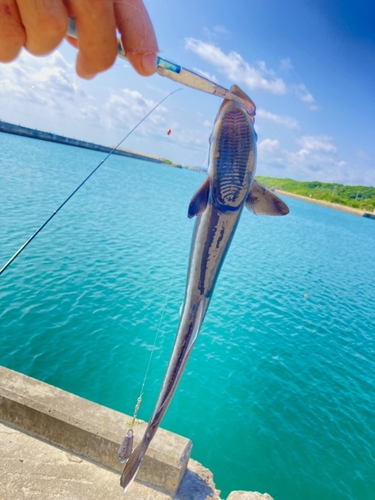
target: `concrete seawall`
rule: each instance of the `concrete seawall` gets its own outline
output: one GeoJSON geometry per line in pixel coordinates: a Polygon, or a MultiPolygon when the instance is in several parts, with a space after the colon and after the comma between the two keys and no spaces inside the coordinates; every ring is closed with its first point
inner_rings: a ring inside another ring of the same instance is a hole
{"type": "MultiPolygon", "coordinates": [[[[2,473],[0,479],[0,498],[6,500],[32,499],[93,500],[107,498],[124,498],[119,484],[119,474],[123,467],[117,456],[117,451],[128,428],[131,417],[87,400],[9,369],[0,366],[0,469],[2,473]],[[59,446],[48,448],[48,443],[59,446]],[[75,455],[62,451],[67,450],[75,455]],[[43,440],[35,440],[34,436],[43,440]]],[[[159,428],[137,475],[137,483],[131,486],[126,497],[130,500],[164,500],[170,498],[177,500],[220,500],[220,492],[216,490],[211,471],[190,458],[192,443],[188,439],[159,428]]],[[[239,491],[229,494],[228,500],[273,500],[268,494],[239,491]]],[[[146,426],[145,421],[134,427],[135,446],[141,440],[146,426]]]]}
{"type": "Polygon", "coordinates": [[[88,142],[66,137],[48,132],[44,132],[19,125],[12,124],[7,122],[0,121],[0,132],[2,132],[41,140],[51,142],[62,144],[108,153],[112,152],[113,150],[113,154],[127,157],[137,159],[145,160],[157,163],[164,163],[163,159],[155,156],[138,153],[123,149],[116,149],[114,152],[112,147],[103,146],[88,142]]]}
{"type": "MultiPolygon", "coordinates": [[[[131,422],[131,417],[92,402],[14,371],[0,367],[0,419],[21,429],[119,472],[124,468],[117,457],[117,451],[128,428],[125,422],[131,422]]],[[[185,473],[190,456],[192,445],[190,440],[159,428],[136,478],[149,485],[160,489],[170,494],[175,494],[185,473]]],[[[145,430],[146,423],[142,422],[134,427],[134,446],[139,443],[145,430]]]]}
{"type": "Polygon", "coordinates": [[[167,159],[158,156],[129,150],[122,148],[117,148],[100,145],[93,143],[63,136],[26,127],[5,122],[0,120],[0,132],[36,139],[51,142],[107,153],[111,153],[115,155],[124,156],[130,158],[162,164],[170,167],[181,168],[201,172],[207,171],[202,167],[197,167],[178,163],[174,163],[167,159]]]}

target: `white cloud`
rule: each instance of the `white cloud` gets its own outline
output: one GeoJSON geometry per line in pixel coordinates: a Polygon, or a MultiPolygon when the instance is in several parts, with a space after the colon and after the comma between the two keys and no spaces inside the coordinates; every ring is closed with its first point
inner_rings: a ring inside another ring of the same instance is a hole
{"type": "Polygon", "coordinates": [[[320,135],[318,136],[304,136],[297,140],[297,143],[302,146],[303,150],[312,151],[321,151],[327,153],[333,153],[333,154],[337,152],[337,148],[332,144],[333,138],[329,136],[325,135],[320,135]]]}
{"type": "Polygon", "coordinates": [[[286,72],[291,70],[292,68],[293,70],[293,66],[291,61],[290,58],[285,58],[280,60],[280,68],[282,71],[286,71],[286,72]]]}
{"type": "MultiPolygon", "coordinates": [[[[111,92],[109,99],[103,107],[106,113],[106,120],[108,125],[114,128],[121,127],[129,127],[130,122],[135,124],[146,115],[157,103],[152,100],[144,98],[141,93],[135,90],[125,88],[118,92],[111,92]]],[[[163,106],[159,106],[150,116],[139,131],[142,135],[157,134],[154,126],[158,126],[157,130],[164,130],[166,123],[165,114],[169,111],[163,106]]]]}
{"type": "Polygon", "coordinates": [[[214,27],[214,32],[221,35],[229,35],[230,33],[224,26],[218,25],[214,27]]]}
{"type": "Polygon", "coordinates": [[[211,74],[202,70],[198,68],[193,68],[193,69],[196,73],[200,74],[206,78],[216,83],[218,83],[218,81],[215,75],[211,75],[211,74]]]}
{"type": "Polygon", "coordinates": [[[263,75],[264,74],[270,75],[274,77],[275,77],[275,72],[271,69],[267,68],[265,61],[257,61],[256,64],[263,75]]]}
{"type": "Polygon", "coordinates": [[[217,37],[224,38],[222,37],[228,38],[231,34],[231,32],[221,25],[216,25],[212,30],[206,27],[202,29],[205,35],[206,36],[211,39],[219,38],[217,37]]]}
{"type": "MultiPolygon", "coordinates": [[[[51,56],[44,58],[35,58],[24,52],[18,60],[8,65],[0,65],[0,108],[3,120],[67,136],[104,144],[113,144],[113,137],[124,134],[137,124],[158,103],[147,98],[138,91],[127,88],[116,90],[107,87],[105,92],[101,91],[100,98],[92,96],[83,91],[83,87],[96,89],[88,83],[82,81],[76,76],[73,64],[69,64],[57,50],[51,56]]],[[[161,104],[137,130],[135,136],[140,135],[159,139],[165,136],[166,130],[171,127],[172,121],[168,114],[168,109],[161,104]]],[[[189,139],[194,144],[204,144],[198,133],[193,131],[176,136],[176,141],[186,143],[189,139]]],[[[178,129],[175,122],[173,128],[178,129]]]]}
{"type": "MultiPolygon", "coordinates": [[[[67,62],[60,52],[56,51],[48,57],[40,58],[31,57],[25,50],[18,60],[8,65],[0,65],[0,110],[7,108],[25,117],[26,112],[30,117],[25,125],[43,128],[44,119],[48,116],[50,123],[52,119],[56,124],[55,133],[70,134],[80,138],[80,124],[83,120],[103,128],[109,127],[113,128],[120,127],[127,129],[133,126],[147,114],[157,103],[152,100],[144,98],[140,92],[126,88],[119,91],[108,90],[106,98],[102,100],[93,97],[84,92],[83,87],[84,83],[75,74],[74,65],[67,62]],[[59,128],[62,122],[71,122],[72,126],[69,131],[64,132],[59,128]]],[[[165,116],[167,109],[160,105],[140,129],[141,135],[158,134],[156,130],[164,132],[166,123],[165,116]]],[[[51,130],[49,122],[47,130],[51,130]]]]}
{"type": "Polygon", "coordinates": [[[76,98],[83,99],[87,97],[80,86],[74,72],[74,66],[66,61],[59,51],[56,51],[48,57],[42,58],[37,58],[33,57],[24,50],[18,60],[10,64],[4,65],[0,65],[0,78],[2,82],[0,86],[0,102],[4,103],[0,106],[2,109],[9,107],[12,103],[12,107],[23,109],[26,102],[28,106],[38,105],[40,114],[40,107],[44,106],[51,110],[61,113],[68,103],[73,104],[76,98]]]}
{"type": "Polygon", "coordinates": [[[203,127],[212,129],[211,128],[213,127],[213,121],[208,119],[207,119],[205,115],[198,111],[196,113],[196,123],[199,125],[203,125],[203,127]]]}
{"type": "Polygon", "coordinates": [[[274,140],[270,139],[265,139],[259,143],[258,147],[258,151],[261,150],[265,152],[275,151],[275,150],[280,148],[280,144],[279,140],[275,139],[274,140]]]}
{"type": "Polygon", "coordinates": [[[258,89],[268,91],[274,94],[285,94],[287,89],[285,84],[282,79],[272,76],[272,78],[267,78],[266,75],[271,75],[271,71],[266,68],[265,62],[258,63],[259,69],[251,66],[236,52],[233,51],[228,54],[223,53],[220,48],[210,43],[208,43],[192,38],[185,39],[185,47],[193,52],[206,61],[212,64],[232,81],[240,85],[243,84],[251,90],[258,89]]]}
{"type": "Polygon", "coordinates": [[[301,101],[305,103],[313,110],[317,110],[319,106],[317,106],[314,98],[307,88],[304,84],[300,84],[298,85],[294,85],[292,88],[297,96],[301,101]]]}
{"type": "Polygon", "coordinates": [[[100,122],[101,117],[100,110],[95,106],[91,104],[86,105],[88,106],[82,106],[80,110],[81,115],[86,119],[92,121],[100,122]]]}
{"type": "MultiPolygon", "coordinates": [[[[366,162],[371,160],[371,157],[366,152],[361,149],[357,150],[357,157],[362,161],[366,161],[366,162]]],[[[375,163],[374,161],[373,163],[375,163]]]]}
{"type": "MultiPolygon", "coordinates": [[[[154,138],[164,141],[167,129],[171,128],[173,132],[168,138],[169,144],[177,144],[182,147],[199,150],[208,147],[208,136],[207,127],[211,127],[211,123],[206,120],[202,120],[197,127],[190,127],[184,123],[181,124],[170,116],[168,108],[160,105],[157,108],[137,130],[137,133],[144,137],[154,138]]],[[[146,99],[139,91],[125,88],[120,91],[112,91],[108,100],[103,107],[103,115],[101,119],[103,126],[112,128],[125,130],[137,124],[158,103],[150,99],[146,99]]]]}
{"type": "Polygon", "coordinates": [[[281,176],[285,176],[285,173],[280,174],[280,170],[286,170],[285,163],[285,150],[281,146],[279,139],[273,139],[267,138],[260,142],[257,149],[258,155],[258,166],[259,164],[258,172],[260,175],[281,176]]]}
{"type": "Polygon", "coordinates": [[[259,143],[257,149],[259,158],[263,160],[263,161],[267,161],[267,159],[271,158],[276,151],[280,149],[280,144],[279,140],[275,139],[274,140],[270,139],[265,139],[259,143]]]}
{"type": "MultiPolygon", "coordinates": [[[[239,53],[232,51],[227,54],[222,51],[217,45],[193,38],[185,38],[185,48],[195,53],[202,59],[213,65],[230,80],[246,87],[251,90],[263,90],[278,95],[285,95],[289,90],[295,95],[312,110],[317,110],[318,107],[313,96],[304,84],[292,85],[288,87],[282,78],[278,77],[272,69],[268,68],[264,61],[259,61],[253,66],[246,62],[239,53]]],[[[280,69],[285,72],[290,71],[293,67],[290,58],[286,58],[280,60],[280,69]]],[[[201,73],[206,76],[208,73],[201,73]]],[[[295,128],[294,124],[291,128],[295,128]]]]}
{"type": "Polygon", "coordinates": [[[347,178],[346,163],[342,161],[337,161],[334,157],[329,154],[311,152],[302,149],[296,152],[289,152],[285,151],[285,163],[287,166],[293,173],[294,178],[306,178],[310,179],[314,178],[326,181],[346,182],[347,178]]]}
{"type": "Polygon", "coordinates": [[[288,177],[299,180],[319,180],[329,182],[338,182],[347,183],[353,181],[352,173],[345,161],[337,159],[337,148],[332,144],[333,138],[326,136],[304,136],[296,141],[302,147],[296,151],[289,151],[281,146],[280,142],[276,139],[273,140],[268,138],[262,141],[258,146],[258,159],[259,167],[258,172],[263,175],[288,177]]]}
{"type": "Polygon", "coordinates": [[[297,131],[300,127],[299,124],[297,120],[291,117],[274,114],[261,108],[258,108],[256,114],[257,118],[265,119],[286,127],[290,129],[297,129],[297,131]]]}
{"type": "Polygon", "coordinates": [[[181,128],[181,133],[176,137],[176,141],[181,145],[195,148],[199,150],[204,150],[208,149],[208,138],[209,134],[206,132],[207,138],[199,130],[190,128],[181,128]]]}

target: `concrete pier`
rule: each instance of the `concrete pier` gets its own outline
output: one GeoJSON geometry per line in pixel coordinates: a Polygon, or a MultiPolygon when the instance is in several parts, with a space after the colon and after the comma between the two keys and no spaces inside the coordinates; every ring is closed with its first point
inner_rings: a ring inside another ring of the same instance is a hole
{"type": "MultiPolygon", "coordinates": [[[[0,419],[35,436],[39,437],[116,471],[121,472],[123,467],[117,456],[117,450],[128,428],[125,422],[131,422],[131,417],[84,399],[62,390],[0,366],[0,419]]],[[[176,493],[186,469],[192,446],[191,442],[187,439],[167,431],[159,429],[142,464],[137,479],[171,494],[176,493]]],[[[140,442],[147,424],[143,422],[134,427],[134,447],[140,442]]]]}
{"type": "Polygon", "coordinates": [[[163,163],[163,159],[153,155],[148,155],[121,148],[114,149],[111,147],[100,145],[89,142],[63,136],[49,132],[46,132],[6,122],[0,120],[0,132],[41,140],[49,142],[53,142],[101,152],[114,154],[131,158],[145,160],[157,163],[163,163]]]}
{"type": "MultiPolygon", "coordinates": [[[[12,370],[0,366],[0,500],[96,500],[125,498],[119,480],[123,466],[117,456],[117,451],[128,428],[131,417],[92,402],[12,370]]],[[[220,492],[216,489],[211,472],[190,457],[192,446],[191,440],[159,428],[149,448],[136,479],[126,494],[126,500],[220,500],[220,492]]],[[[239,491],[230,494],[230,500],[273,500],[269,495],[239,491]]],[[[147,424],[142,422],[134,428],[134,445],[138,445],[147,424]]]]}

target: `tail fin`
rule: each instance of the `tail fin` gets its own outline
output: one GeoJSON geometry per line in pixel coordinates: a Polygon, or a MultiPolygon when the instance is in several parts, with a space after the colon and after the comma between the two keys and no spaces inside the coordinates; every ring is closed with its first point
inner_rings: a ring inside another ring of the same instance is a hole
{"type": "Polygon", "coordinates": [[[137,447],[133,452],[127,462],[121,476],[120,480],[120,484],[124,489],[125,493],[129,487],[132,483],[135,478],[138,471],[140,467],[143,457],[145,453],[146,449],[142,450],[142,443],[137,446],[137,447]]]}

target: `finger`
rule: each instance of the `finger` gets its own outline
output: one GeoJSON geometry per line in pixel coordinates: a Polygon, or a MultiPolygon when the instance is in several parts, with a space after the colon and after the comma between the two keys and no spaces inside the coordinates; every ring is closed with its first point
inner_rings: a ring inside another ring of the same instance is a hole
{"type": "Polygon", "coordinates": [[[0,62],[9,62],[16,58],[24,44],[26,36],[25,32],[17,6],[14,0],[0,0],[0,62]]]}
{"type": "Polygon", "coordinates": [[[127,58],[133,67],[140,75],[145,76],[150,76],[156,72],[157,66],[157,62],[156,54],[136,54],[128,53],[127,58]]]}
{"type": "Polygon", "coordinates": [[[69,13],[74,16],[77,30],[79,52],[77,58],[76,68],[78,75],[84,78],[90,78],[99,72],[106,70],[113,65],[117,54],[116,27],[112,2],[111,0],[68,0],[67,2],[69,13]]]}
{"type": "Polygon", "coordinates": [[[18,6],[21,18],[26,31],[26,37],[25,48],[31,53],[35,55],[46,55],[55,49],[61,42],[66,34],[68,23],[68,18],[66,9],[62,0],[18,0],[18,6]]]}
{"type": "Polygon", "coordinates": [[[147,11],[142,0],[114,0],[113,4],[117,23],[117,27],[121,34],[122,41],[126,56],[136,71],[142,75],[147,76],[156,72],[156,55],[158,51],[158,47],[153,27],[147,11]]]}

